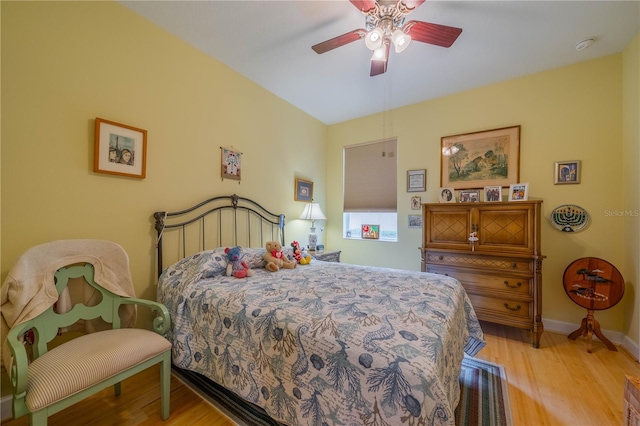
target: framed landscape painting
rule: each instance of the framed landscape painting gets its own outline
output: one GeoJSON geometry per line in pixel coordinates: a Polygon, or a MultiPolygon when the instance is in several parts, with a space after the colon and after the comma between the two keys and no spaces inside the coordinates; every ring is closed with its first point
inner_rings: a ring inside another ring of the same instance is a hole
{"type": "Polygon", "coordinates": [[[487,186],[495,186],[508,187],[519,180],[520,132],[520,126],[510,127],[443,137],[441,141],[441,187],[447,187],[457,189],[481,189],[487,186]]]}

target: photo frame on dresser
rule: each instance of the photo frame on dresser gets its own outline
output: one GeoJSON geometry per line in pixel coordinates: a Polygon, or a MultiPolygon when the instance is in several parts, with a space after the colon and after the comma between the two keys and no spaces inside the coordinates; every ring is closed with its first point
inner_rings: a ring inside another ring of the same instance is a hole
{"type": "Polygon", "coordinates": [[[484,196],[484,201],[487,202],[501,202],[502,200],[502,187],[500,186],[485,186],[483,190],[484,196]]]}
{"type": "Polygon", "coordinates": [[[510,185],[509,192],[509,201],[528,201],[529,183],[518,183],[510,185]]]}

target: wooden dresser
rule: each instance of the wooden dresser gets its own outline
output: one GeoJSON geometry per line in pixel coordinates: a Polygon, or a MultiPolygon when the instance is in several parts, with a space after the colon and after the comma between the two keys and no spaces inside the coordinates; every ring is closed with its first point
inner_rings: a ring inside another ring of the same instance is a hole
{"type": "Polygon", "coordinates": [[[457,278],[463,285],[468,294],[478,318],[485,321],[528,329],[532,331],[533,346],[538,348],[543,327],[541,319],[542,261],[544,257],[541,253],[540,232],[541,199],[536,201],[423,204],[423,218],[422,271],[448,275],[457,278]],[[472,243],[469,239],[473,231],[477,240],[472,243]]]}

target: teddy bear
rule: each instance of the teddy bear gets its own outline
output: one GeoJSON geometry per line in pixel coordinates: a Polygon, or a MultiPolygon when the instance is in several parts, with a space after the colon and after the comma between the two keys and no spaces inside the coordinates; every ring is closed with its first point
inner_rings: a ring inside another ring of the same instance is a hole
{"type": "Polygon", "coordinates": [[[266,252],[262,258],[266,261],[265,268],[266,269],[272,272],[276,272],[282,268],[288,269],[292,269],[297,266],[297,262],[292,261],[287,258],[283,253],[281,244],[277,241],[267,241],[265,246],[266,248],[266,252]]]}
{"type": "Polygon", "coordinates": [[[228,258],[228,263],[226,269],[226,276],[233,276],[237,278],[244,278],[248,277],[253,276],[253,271],[248,267],[247,263],[241,260],[241,247],[233,247],[231,248],[226,248],[225,252],[228,258]]]}
{"type": "Polygon", "coordinates": [[[296,241],[295,240],[291,243],[291,247],[293,248],[294,257],[297,262],[302,265],[310,264],[311,260],[311,256],[308,254],[303,252],[304,249],[300,247],[300,244],[296,241]]]}

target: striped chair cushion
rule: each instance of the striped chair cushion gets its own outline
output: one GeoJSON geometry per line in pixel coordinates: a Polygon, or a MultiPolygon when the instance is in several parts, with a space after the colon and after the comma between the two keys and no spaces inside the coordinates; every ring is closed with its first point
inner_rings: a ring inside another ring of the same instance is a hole
{"type": "Polygon", "coordinates": [[[148,330],[128,328],[102,331],[78,337],[55,348],[33,361],[28,368],[28,383],[25,403],[32,412],[39,410],[104,380],[170,349],[171,345],[168,340],[154,332],[148,330]]]}

